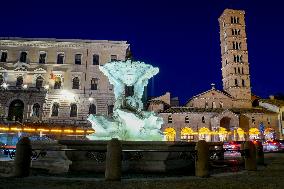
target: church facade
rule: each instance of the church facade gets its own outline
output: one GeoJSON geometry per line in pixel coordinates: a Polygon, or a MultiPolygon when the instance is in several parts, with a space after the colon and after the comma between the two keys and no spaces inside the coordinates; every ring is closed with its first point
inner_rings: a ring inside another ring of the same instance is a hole
{"type": "Polygon", "coordinates": [[[220,141],[237,140],[260,139],[270,139],[282,137],[282,133],[278,130],[278,114],[262,107],[252,107],[252,97],[250,79],[247,42],[245,20],[245,12],[241,10],[226,9],[219,18],[221,47],[223,87],[223,90],[217,90],[213,83],[210,89],[189,99],[185,106],[171,107],[169,94],[149,100],[149,109],[158,112],[161,117],[163,117],[164,122],[162,129],[168,141],[176,141],[180,140],[193,141],[203,139],[207,141],[220,141]]]}
{"type": "Polygon", "coordinates": [[[81,125],[87,124],[87,118],[88,114],[102,114],[107,115],[112,113],[114,102],[114,98],[113,87],[99,69],[99,66],[115,60],[125,60],[129,47],[126,41],[88,40],[71,40],[49,39],[6,38],[1,38],[0,41],[0,100],[0,115],[3,122],[16,121],[23,123],[30,122],[41,122],[51,124],[58,124],[81,125]]]}

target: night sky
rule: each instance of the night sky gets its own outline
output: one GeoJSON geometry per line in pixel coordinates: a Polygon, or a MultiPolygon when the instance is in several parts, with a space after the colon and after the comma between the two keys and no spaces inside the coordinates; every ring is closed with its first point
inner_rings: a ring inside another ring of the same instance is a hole
{"type": "Polygon", "coordinates": [[[167,91],[180,98],[182,103],[194,95],[209,89],[211,83],[216,83],[218,89],[222,89],[220,44],[218,18],[225,8],[242,9],[246,10],[246,18],[249,59],[251,75],[252,89],[254,94],[264,97],[274,93],[284,92],[284,85],[282,80],[284,47],[284,10],[280,0],[185,0],[134,0],[130,1],[120,0],[87,0],[75,1],[51,0],[45,1],[31,0],[21,1],[7,0],[0,3],[1,9],[0,14],[1,18],[0,37],[23,37],[70,38],[120,40],[126,40],[130,43],[134,58],[159,67],[161,72],[151,81],[155,84],[148,88],[149,96],[160,95],[167,91]]]}

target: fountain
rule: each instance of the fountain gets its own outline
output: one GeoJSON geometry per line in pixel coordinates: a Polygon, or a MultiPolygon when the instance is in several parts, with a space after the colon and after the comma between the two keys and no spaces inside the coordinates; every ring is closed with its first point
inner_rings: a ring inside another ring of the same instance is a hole
{"type": "Polygon", "coordinates": [[[112,138],[117,138],[121,140],[132,141],[162,141],[164,137],[160,130],[163,121],[161,117],[156,116],[154,112],[144,111],[143,108],[142,98],[145,86],[148,84],[148,80],[159,72],[159,69],[143,62],[127,60],[128,61],[119,61],[111,62],[99,67],[99,68],[108,78],[110,83],[114,86],[115,102],[113,114],[111,117],[100,115],[90,115],[88,119],[92,124],[93,129],[96,130],[94,134],[88,136],[89,139],[94,140],[108,140],[112,138]]]}

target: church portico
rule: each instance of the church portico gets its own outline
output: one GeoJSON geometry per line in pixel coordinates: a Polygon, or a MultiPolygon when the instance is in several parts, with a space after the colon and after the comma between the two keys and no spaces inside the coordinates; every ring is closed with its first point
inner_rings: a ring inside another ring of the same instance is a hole
{"type": "Polygon", "coordinates": [[[239,127],[239,116],[231,111],[229,110],[224,110],[223,112],[211,118],[211,121],[212,129],[215,133],[214,137],[213,135],[213,140],[216,141],[226,141],[237,140],[238,138],[237,134],[237,130],[239,127]]]}

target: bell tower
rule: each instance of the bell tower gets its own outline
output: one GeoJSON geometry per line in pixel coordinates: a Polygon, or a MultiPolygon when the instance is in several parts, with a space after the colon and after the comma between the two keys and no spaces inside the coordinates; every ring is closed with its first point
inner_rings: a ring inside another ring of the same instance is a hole
{"type": "Polygon", "coordinates": [[[248,58],[247,41],[245,27],[245,12],[241,10],[226,9],[220,17],[219,19],[221,48],[222,64],[223,90],[230,94],[235,100],[234,107],[241,108],[252,108],[251,99],[251,95],[250,76],[248,58]]]}

